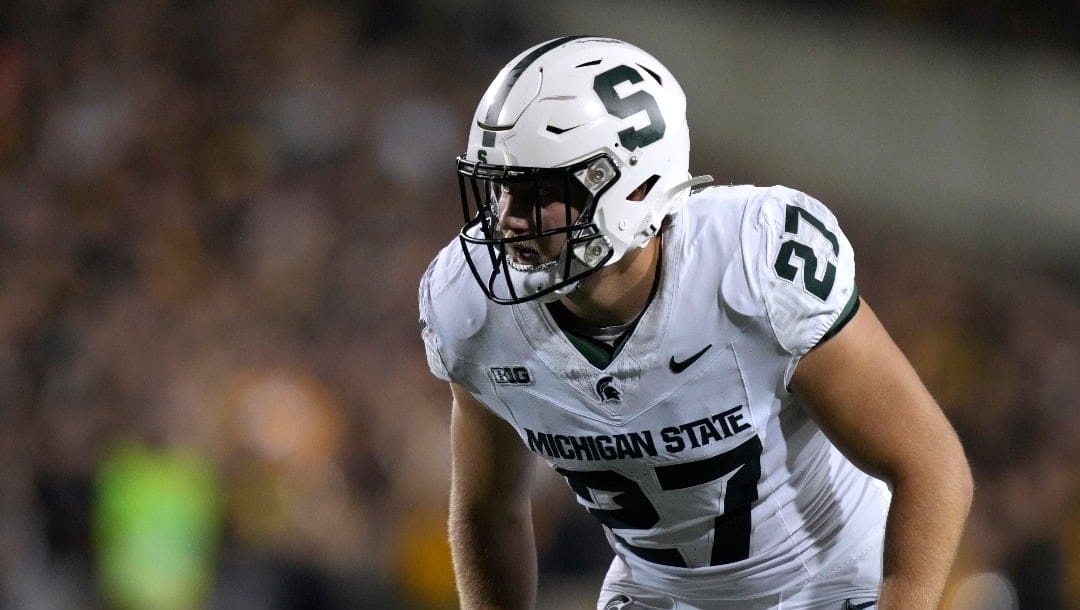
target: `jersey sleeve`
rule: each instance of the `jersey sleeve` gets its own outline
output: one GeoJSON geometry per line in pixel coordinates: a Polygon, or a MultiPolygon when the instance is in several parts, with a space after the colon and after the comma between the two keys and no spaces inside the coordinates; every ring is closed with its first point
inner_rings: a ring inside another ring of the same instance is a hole
{"type": "Polygon", "coordinates": [[[779,345],[794,357],[786,377],[788,382],[798,359],[845,324],[853,314],[858,303],[853,250],[832,212],[819,201],[803,193],[782,187],[774,187],[749,209],[743,223],[741,241],[748,282],[764,303],[769,322],[779,345]]]}
{"type": "Polygon", "coordinates": [[[436,330],[434,317],[435,313],[432,303],[432,296],[431,291],[432,277],[436,265],[434,261],[428,268],[422,277],[419,288],[419,307],[421,335],[424,343],[428,366],[434,376],[445,381],[451,381],[450,374],[440,348],[440,340],[436,330]]]}

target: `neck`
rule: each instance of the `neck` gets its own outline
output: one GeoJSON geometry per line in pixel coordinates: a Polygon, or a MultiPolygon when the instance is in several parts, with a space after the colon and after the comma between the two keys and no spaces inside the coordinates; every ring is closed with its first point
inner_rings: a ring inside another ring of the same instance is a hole
{"type": "Polygon", "coordinates": [[[588,325],[599,327],[625,325],[635,319],[648,305],[655,279],[658,272],[661,250],[661,239],[657,237],[649,241],[644,247],[627,252],[618,262],[586,278],[578,289],[561,299],[562,304],[576,317],[588,325]]]}

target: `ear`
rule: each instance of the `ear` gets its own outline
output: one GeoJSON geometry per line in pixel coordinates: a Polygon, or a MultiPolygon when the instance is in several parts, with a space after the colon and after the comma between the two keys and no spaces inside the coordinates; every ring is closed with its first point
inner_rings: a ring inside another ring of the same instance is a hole
{"type": "Polygon", "coordinates": [[[637,187],[635,189],[626,199],[630,201],[642,201],[646,197],[660,177],[659,175],[653,175],[637,187]]]}

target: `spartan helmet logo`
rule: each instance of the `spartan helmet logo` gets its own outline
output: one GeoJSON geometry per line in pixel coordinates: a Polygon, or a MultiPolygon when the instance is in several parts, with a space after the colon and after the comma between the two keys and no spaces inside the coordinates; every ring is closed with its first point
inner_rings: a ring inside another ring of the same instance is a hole
{"type": "Polygon", "coordinates": [[[614,384],[614,380],[611,375],[600,377],[596,383],[595,390],[602,403],[609,402],[621,402],[621,392],[614,384]]]}

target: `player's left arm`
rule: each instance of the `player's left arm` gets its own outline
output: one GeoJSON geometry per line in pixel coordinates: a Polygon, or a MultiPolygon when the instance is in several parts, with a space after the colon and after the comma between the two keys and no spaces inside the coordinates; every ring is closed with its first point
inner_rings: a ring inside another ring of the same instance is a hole
{"type": "Polygon", "coordinates": [[[864,301],[852,319],[836,334],[804,355],[795,369],[789,386],[837,447],[860,468],[890,484],[893,494],[885,535],[884,578],[877,610],[937,609],[956,552],[972,498],[974,484],[958,436],[902,352],[864,301]]]}

